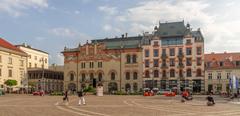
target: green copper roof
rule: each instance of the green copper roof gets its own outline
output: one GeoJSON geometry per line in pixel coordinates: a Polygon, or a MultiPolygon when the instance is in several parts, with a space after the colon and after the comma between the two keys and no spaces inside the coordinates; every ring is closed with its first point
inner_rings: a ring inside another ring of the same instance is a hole
{"type": "Polygon", "coordinates": [[[160,22],[159,27],[155,33],[157,35],[161,36],[161,37],[176,36],[183,36],[187,31],[188,30],[186,26],[185,26],[183,21],[181,22],[173,22],[161,23],[160,22]]]}
{"type": "Polygon", "coordinates": [[[109,49],[113,49],[128,48],[138,48],[139,46],[140,43],[141,45],[142,36],[138,36],[134,37],[120,38],[114,38],[104,39],[92,40],[92,42],[101,42],[105,43],[105,44],[108,50],[109,49]]]}

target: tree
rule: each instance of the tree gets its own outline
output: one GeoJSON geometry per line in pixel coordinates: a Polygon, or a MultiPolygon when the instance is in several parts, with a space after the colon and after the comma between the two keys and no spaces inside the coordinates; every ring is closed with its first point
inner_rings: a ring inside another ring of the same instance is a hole
{"type": "Polygon", "coordinates": [[[5,84],[11,88],[13,86],[17,85],[17,82],[18,81],[9,79],[5,81],[4,84],[5,84]]]}

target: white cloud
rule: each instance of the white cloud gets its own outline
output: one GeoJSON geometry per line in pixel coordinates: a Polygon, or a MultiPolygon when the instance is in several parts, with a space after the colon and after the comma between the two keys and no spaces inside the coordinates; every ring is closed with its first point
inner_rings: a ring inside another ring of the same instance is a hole
{"type": "Polygon", "coordinates": [[[114,15],[118,13],[117,8],[115,7],[105,6],[102,6],[98,7],[99,11],[101,11],[109,15],[114,15]]]}
{"type": "Polygon", "coordinates": [[[88,36],[88,35],[73,29],[63,27],[59,27],[57,28],[53,28],[48,30],[49,33],[59,37],[65,38],[76,39],[85,40],[89,40],[93,38],[90,36],[88,36]]]}
{"type": "Polygon", "coordinates": [[[63,65],[64,63],[64,58],[62,54],[61,53],[57,53],[53,55],[49,55],[50,62],[51,61],[55,61],[50,63],[53,64],[53,63],[59,65],[63,65]]]}
{"type": "Polygon", "coordinates": [[[112,26],[107,24],[103,26],[103,30],[106,31],[111,31],[112,30],[112,26]]]}
{"type": "Polygon", "coordinates": [[[42,8],[46,8],[48,7],[48,3],[47,0],[1,0],[0,5],[0,12],[5,12],[15,17],[17,17],[23,14],[23,10],[26,10],[30,8],[36,8],[34,9],[42,8]]]}

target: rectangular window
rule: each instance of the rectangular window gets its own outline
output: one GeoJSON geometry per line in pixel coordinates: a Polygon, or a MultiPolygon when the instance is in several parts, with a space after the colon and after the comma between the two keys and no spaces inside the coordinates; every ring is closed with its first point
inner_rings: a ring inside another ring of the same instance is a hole
{"type": "Polygon", "coordinates": [[[183,54],[183,49],[181,48],[178,49],[178,54],[181,55],[179,54],[183,54]]]}
{"type": "Polygon", "coordinates": [[[81,68],[85,68],[85,63],[83,61],[81,64],[81,68]]]}
{"type": "Polygon", "coordinates": [[[35,56],[35,60],[37,60],[37,56],[35,56]]]}
{"type": "Polygon", "coordinates": [[[0,76],[2,76],[2,71],[0,67],[0,76]]]}
{"type": "Polygon", "coordinates": [[[197,55],[201,55],[202,53],[202,48],[201,47],[197,47],[197,55]]]}
{"type": "Polygon", "coordinates": [[[29,55],[29,59],[31,59],[31,55],[29,55]]]}
{"type": "Polygon", "coordinates": [[[166,49],[162,49],[162,54],[166,55],[166,49]]]}
{"type": "Polygon", "coordinates": [[[20,60],[20,66],[24,66],[24,61],[22,60],[20,60]]]}
{"type": "Polygon", "coordinates": [[[186,40],[186,44],[191,44],[191,39],[187,39],[189,40],[186,40]]]}
{"type": "Polygon", "coordinates": [[[159,60],[157,59],[152,60],[154,61],[154,67],[159,67],[159,60]]]}
{"type": "Polygon", "coordinates": [[[219,79],[220,81],[221,77],[221,73],[218,73],[217,75],[217,79],[219,79]]]}
{"type": "Polygon", "coordinates": [[[208,79],[211,80],[212,80],[212,73],[208,73],[208,79]]]}
{"type": "Polygon", "coordinates": [[[98,62],[98,68],[102,68],[102,62],[98,62]]]}
{"type": "Polygon", "coordinates": [[[2,56],[0,56],[0,64],[2,61],[2,56]]]}
{"type": "Polygon", "coordinates": [[[175,56],[175,48],[171,48],[170,51],[170,56],[175,56]]]}
{"type": "Polygon", "coordinates": [[[192,55],[192,48],[186,48],[186,55],[192,55]]]}
{"type": "Polygon", "coordinates": [[[149,60],[145,60],[145,67],[149,67],[149,60]]]}
{"type": "Polygon", "coordinates": [[[31,68],[31,63],[29,63],[29,68],[31,68]]]}
{"type": "Polygon", "coordinates": [[[227,73],[227,79],[229,79],[231,75],[231,73],[227,73]]]}
{"type": "Polygon", "coordinates": [[[240,66],[240,61],[236,61],[236,66],[240,66]]]}
{"type": "Polygon", "coordinates": [[[201,57],[197,58],[197,66],[201,66],[202,62],[201,58],[199,58],[201,57]]]}
{"type": "Polygon", "coordinates": [[[192,64],[191,58],[186,58],[186,64],[187,66],[191,66],[192,64]]]}
{"type": "Polygon", "coordinates": [[[8,59],[8,64],[12,64],[12,58],[10,56],[8,59]]]}
{"type": "Polygon", "coordinates": [[[221,60],[219,63],[219,64],[221,68],[224,64],[221,60]]]}
{"type": "Polygon", "coordinates": [[[154,53],[154,57],[158,57],[159,55],[159,50],[158,49],[154,49],[153,51],[154,53]]]}
{"type": "Polygon", "coordinates": [[[94,62],[90,62],[89,65],[90,68],[94,68],[94,62]]]}
{"type": "Polygon", "coordinates": [[[149,50],[145,50],[145,57],[149,57],[149,50]]]}
{"type": "Polygon", "coordinates": [[[8,77],[12,77],[12,69],[9,69],[8,72],[8,77]]]}
{"type": "Polygon", "coordinates": [[[175,66],[175,60],[176,59],[172,58],[170,60],[170,66],[175,66]]]}
{"type": "Polygon", "coordinates": [[[35,62],[35,68],[37,68],[37,64],[35,62]]]}
{"type": "Polygon", "coordinates": [[[158,44],[159,46],[158,41],[154,41],[154,46],[158,46],[158,44]]]}

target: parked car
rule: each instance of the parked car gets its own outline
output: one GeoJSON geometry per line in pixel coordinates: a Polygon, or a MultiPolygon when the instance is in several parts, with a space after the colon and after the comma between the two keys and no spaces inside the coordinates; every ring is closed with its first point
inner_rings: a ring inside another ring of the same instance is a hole
{"type": "Polygon", "coordinates": [[[43,96],[44,94],[44,92],[42,91],[36,91],[31,94],[36,95],[43,96]]]}
{"type": "Polygon", "coordinates": [[[169,89],[164,89],[166,90],[159,90],[157,94],[160,95],[164,95],[165,93],[169,93],[173,92],[169,89]]]}

